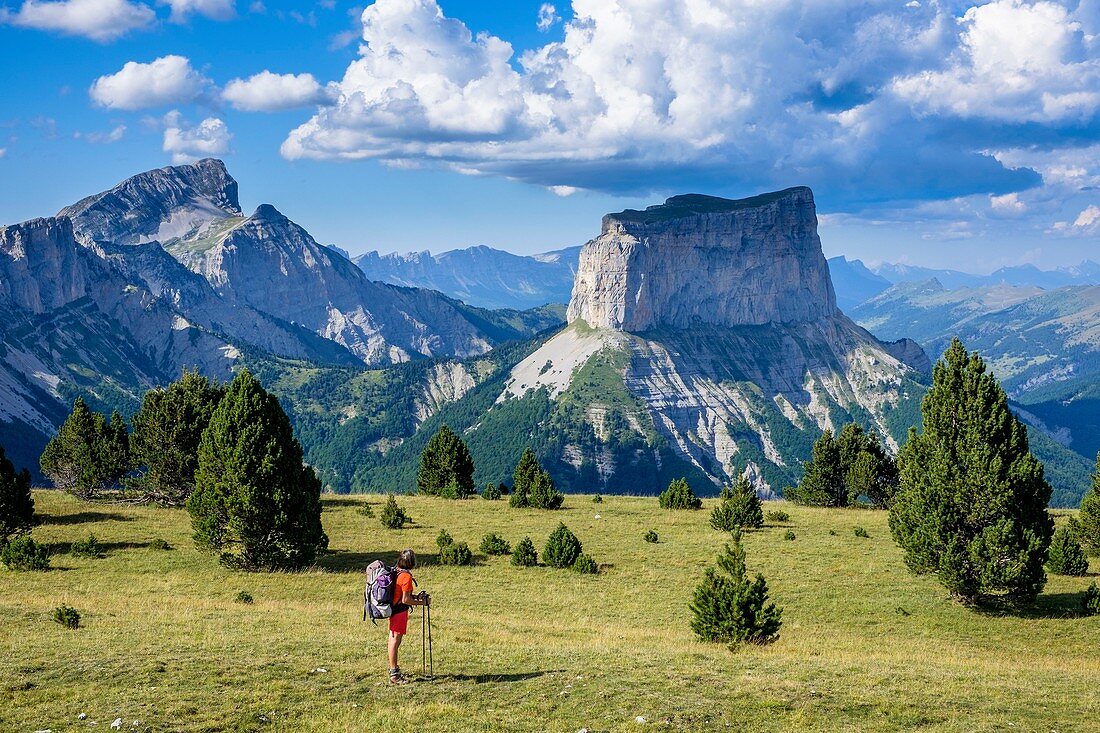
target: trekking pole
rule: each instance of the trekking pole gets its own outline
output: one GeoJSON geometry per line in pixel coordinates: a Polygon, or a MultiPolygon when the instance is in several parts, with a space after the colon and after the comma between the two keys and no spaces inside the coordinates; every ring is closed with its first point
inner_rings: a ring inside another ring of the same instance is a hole
{"type": "Polygon", "coordinates": [[[422,613],[422,637],[421,635],[422,643],[422,676],[424,676],[426,672],[426,639],[425,632],[426,626],[425,626],[427,610],[425,606],[422,613]]]}
{"type": "Polygon", "coordinates": [[[432,638],[430,612],[430,603],[426,607],[427,626],[428,634],[427,636],[428,640],[428,651],[429,673],[429,678],[434,678],[434,660],[432,654],[432,638]]]}

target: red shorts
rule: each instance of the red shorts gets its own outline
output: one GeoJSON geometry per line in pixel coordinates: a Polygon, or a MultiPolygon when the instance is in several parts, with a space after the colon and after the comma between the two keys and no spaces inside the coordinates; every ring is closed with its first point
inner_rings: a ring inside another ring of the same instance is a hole
{"type": "Polygon", "coordinates": [[[407,626],[409,613],[407,609],[390,617],[389,622],[389,628],[390,632],[403,635],[407,633],[407,626]]]}

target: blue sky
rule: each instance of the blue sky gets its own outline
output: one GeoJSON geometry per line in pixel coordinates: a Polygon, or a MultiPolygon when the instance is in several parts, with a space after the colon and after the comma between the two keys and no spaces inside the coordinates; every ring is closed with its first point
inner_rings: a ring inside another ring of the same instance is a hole
{"type": "Polygon", "coordinates": [[[525,254],[577,244],[597,234],[601,214],[688,191],[735,197],[805,183],[816,191],[826,253],[981,271],[1030,261],[1049,268],[1100,254],[1100,0],[959,2],[879,0],[575,0],[571,2],[382,0],[372,4],[213,0],[7,0],[1,13],[0,222],[44,215],[141,170],[208,155],[223,157],[240,184],[244,207],[271,202],[325,242],[356,252],[451,248],[484,243],[525,254]]]}

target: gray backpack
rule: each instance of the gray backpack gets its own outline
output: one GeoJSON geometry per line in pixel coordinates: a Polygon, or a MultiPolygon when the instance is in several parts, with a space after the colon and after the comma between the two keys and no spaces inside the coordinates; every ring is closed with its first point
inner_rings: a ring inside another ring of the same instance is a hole
{"type": "Polygon", "coordinates": [[[401,572],[407,572],[395,567],[390,567],[380,560],[376,560],[369,565],[366,570],[366,580],[364,592],[364,605],[363,618],[364,622],[369,616],[373,624],[378,619],[390,618],[396,612],[400,612],[405,607],[394,603],[394,596],[397,578],[401,572]]]}

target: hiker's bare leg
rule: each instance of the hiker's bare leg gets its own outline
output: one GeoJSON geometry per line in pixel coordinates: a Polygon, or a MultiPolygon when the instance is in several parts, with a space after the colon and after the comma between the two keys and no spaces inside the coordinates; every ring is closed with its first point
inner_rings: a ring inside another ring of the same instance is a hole
{"type": "Polygon", "coordinates": [[[388,651],[389,663],[389,669],[399,669],[398,660],[398,651],[404,635],[396,633],[391,631],[389,637],[388,651]]]}

